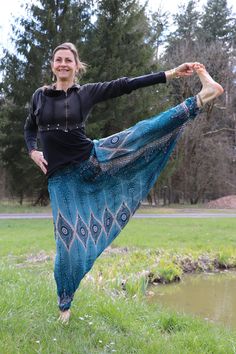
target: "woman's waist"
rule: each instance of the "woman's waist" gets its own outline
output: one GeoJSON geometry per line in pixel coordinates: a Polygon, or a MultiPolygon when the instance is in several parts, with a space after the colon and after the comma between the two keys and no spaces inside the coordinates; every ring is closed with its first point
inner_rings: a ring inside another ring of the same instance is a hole
{"type": "Polygon", "coordinates": [[[85,126],[84,122],[79,123],[77,122],[65,122],[61,123],[41,123],[38,127],[39,132],[50,131],[60,131],[67,132],[78,129],[83,128],[85,128],[85,126]]]}

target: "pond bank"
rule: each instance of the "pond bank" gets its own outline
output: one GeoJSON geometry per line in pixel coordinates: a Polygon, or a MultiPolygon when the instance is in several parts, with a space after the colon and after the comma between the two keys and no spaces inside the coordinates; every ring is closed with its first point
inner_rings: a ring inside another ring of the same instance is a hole
{"type": "MultiPolygon", "coordinates": [[[[104,255],[109,256],[120,255],[124,254],[125,255],[132,254],[137,256],[137,258],[146,256],[149,261],[148,268],[141,271],[136,274],[137,277],[145,277],[149,285],[158,283],[163,284],[171,283],[180,281],[182,276],[187,273],[190,274],[206,272],[219,272],[227,269],[236,270],[236,255],[234,255],[228,250],[214,253],[212,252],[201,254],[192,253],[188,252],[187,254],[177,253],[173,253],[163,250],[145,250],[145,251],[130,249],[126,247],[124,248],[117,247],[115,248],[110,247],[105,251],[104,255]]],[[[127,261],[124,263],[128,262],[129,257],[125,257],[127,261]]]]}
{"type": "MultiPolygon", "coordinates": [[[[120,284],[122,290],[125,290],[127,283],[135,279],[135,282],[139,280],[146,284],[146,289],[149,285],[162,284],[168,284],[181,281],[182,277],[186,274],[213,273],[218,273],[224,270],[236,271],[236,255],[229,250],[217,252],[200,253],[192,252],[185,253],[175,252],[169,252],[165,250],[141,249],[122,247],[114,247],[110,246],[104,252],[97,261],[98,265],[87,275],[87,279],[91,279],[99,277],[99,284],[103,281],[107,283],[111,279],[116,278],[120,284]],[[108,275],[107,270],[104,266],[106,263],[110,264],[108,275]]],[[[18,259],[17,266],[18,267],[53,261],[55,256],[54,252],[48,253],[42,250],[36,254],[29,254],[18,259]]]]}

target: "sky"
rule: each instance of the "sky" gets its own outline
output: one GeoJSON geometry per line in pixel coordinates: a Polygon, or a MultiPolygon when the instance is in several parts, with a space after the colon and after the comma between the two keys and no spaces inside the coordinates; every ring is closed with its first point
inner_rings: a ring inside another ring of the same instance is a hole
{"type": "MultiPolygon", "coordinates": [[[[0,47],[6,47],[9,42],[9,34],[11,30],[10,25],[14,16],[18,16],[23,14],[20,4],[25,3],[25,0],[8,0],[4,2],[4,6],[1,7],[0,12],[0,47]]],[[[171,14],[176,13],[179,5],[188,3],[188,0],[183,0],[179,1],[175,0],[167,1],[169,0],[149,0],[148,5],[151,11],[157,11],[160,7],[164,11],[169,11],[171,14]]],[[[236,0],[228,0],[228,6],[233,6],[233,12],[236,13],[236,0]]],[[[199,4],[200,8],[208,1],[206,0],[199,0],[199,4]]],[[[140,0],[140,3],[145,3],[145,0],[140,0]]],[[[29,0],[28,3],[35,1],[36,0],[29,0]]]]}

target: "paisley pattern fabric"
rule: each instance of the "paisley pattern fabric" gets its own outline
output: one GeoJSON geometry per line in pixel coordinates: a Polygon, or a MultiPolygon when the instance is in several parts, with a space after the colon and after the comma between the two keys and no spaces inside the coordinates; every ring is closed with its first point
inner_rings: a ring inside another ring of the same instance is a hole
{"type": "Polygon", "coordinates": [[[57,288],[59,307],[62,311],[69,309],[75,292],[83,278],[90,269],[101,252],[113,241],[126,225],[139,206],[141,201],[146,197],[166,164],[186,123],[198,114],[195,96],[188,99],[181,104],[161,114],[140,122],[130,128],[106,138],[94,141],[94,148],[89,159],[78,165],[71,165],[56,172],[48,181],[48,186],[53,214],[56,244],[56,252],[54,272],[57,288]]]}

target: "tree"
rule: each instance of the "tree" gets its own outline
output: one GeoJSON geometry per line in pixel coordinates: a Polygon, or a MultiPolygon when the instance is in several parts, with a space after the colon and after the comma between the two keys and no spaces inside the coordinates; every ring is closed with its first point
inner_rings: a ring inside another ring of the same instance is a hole
{"type": "MultiPolygon", "coordinates": [[[[138,1],[130,0],[102,0],[97,2],[96,20],[94,24],[94,30],[90,34],[89,45],[85,50],[85,56],[86,60],[89,64],[89,70],[85,81],[109,81],[121,77],[126,76],[130,77],[142,75],[158,69],[157,65],[154,62],[154,50],[151,40],[152,40],[151,31],[145,11],[145,7],[140,6],[138,1]]],[[[90,136],[95,137],[99,137],[106,136],[133,124],[142,118],[152,115],[153,111],[157,111],[156,87],[139,90],[130,95],[115,99],[115,103],[111,100],[105,102],[94,109],[89,120],[88,131],[90,136]]]]}
{"type": "MultiPolygon", "coordinates": [[[[194,203],[210,198],[221,196],[228,193],[235,193],[235,188],[232,182],[235,177],[235,167],[232,169],[233,148],[234,144],[232,132],[235,128],[232,112],[232,96],[236,90],[233,77],[232,52],[230,48],[230,38],[224,35],[224,31],[215,32],[214,28],[229,24],[229,10],[223,8],[219,11],[219,2],[215,1],[218,5],[217,10],[221,14],[213,16],[213,1],[209,1],[204,9],[203,15],[196,12],[193,1],[189,1],[186,7],[181,7],[180,12],[175,16],[176,30],[177,36],[171,35],[164,58],[167,66],[174,67],[185,61],[198,61],[204,64],[211,75],[222,84],[226,92],[216,103],[209,104],[201,115],[196,121],[189,125],[176,150],[173,158],[159,183],[160,189],[162,180],[168,177],[169,187],[173,200],[181,199],[194,203]],[[203,27],[207,23],[215,22],[211,29],[211,36],[208,29],[203,27]],[[199,20],[193,26],[192,22],[194,18],[199,20]],[[224,49],[222,49],[222,41],[224,41],[224,49]]],[[[169,84],[174,103],[180,102],[189,96],[195,95],[201,88],[197,76],[187,80],[174,80],[169,84]]]]}
{"type": "Polygon", "coordinates": [[[201,34],[208,43],[213,41],[220,40],[223,46],[227,45],[232,39],[232,25],[231,10],[227,4],[227,0],[208,0],[206,4],[203,9],[203,14],[201,20],[201,34]]]}

